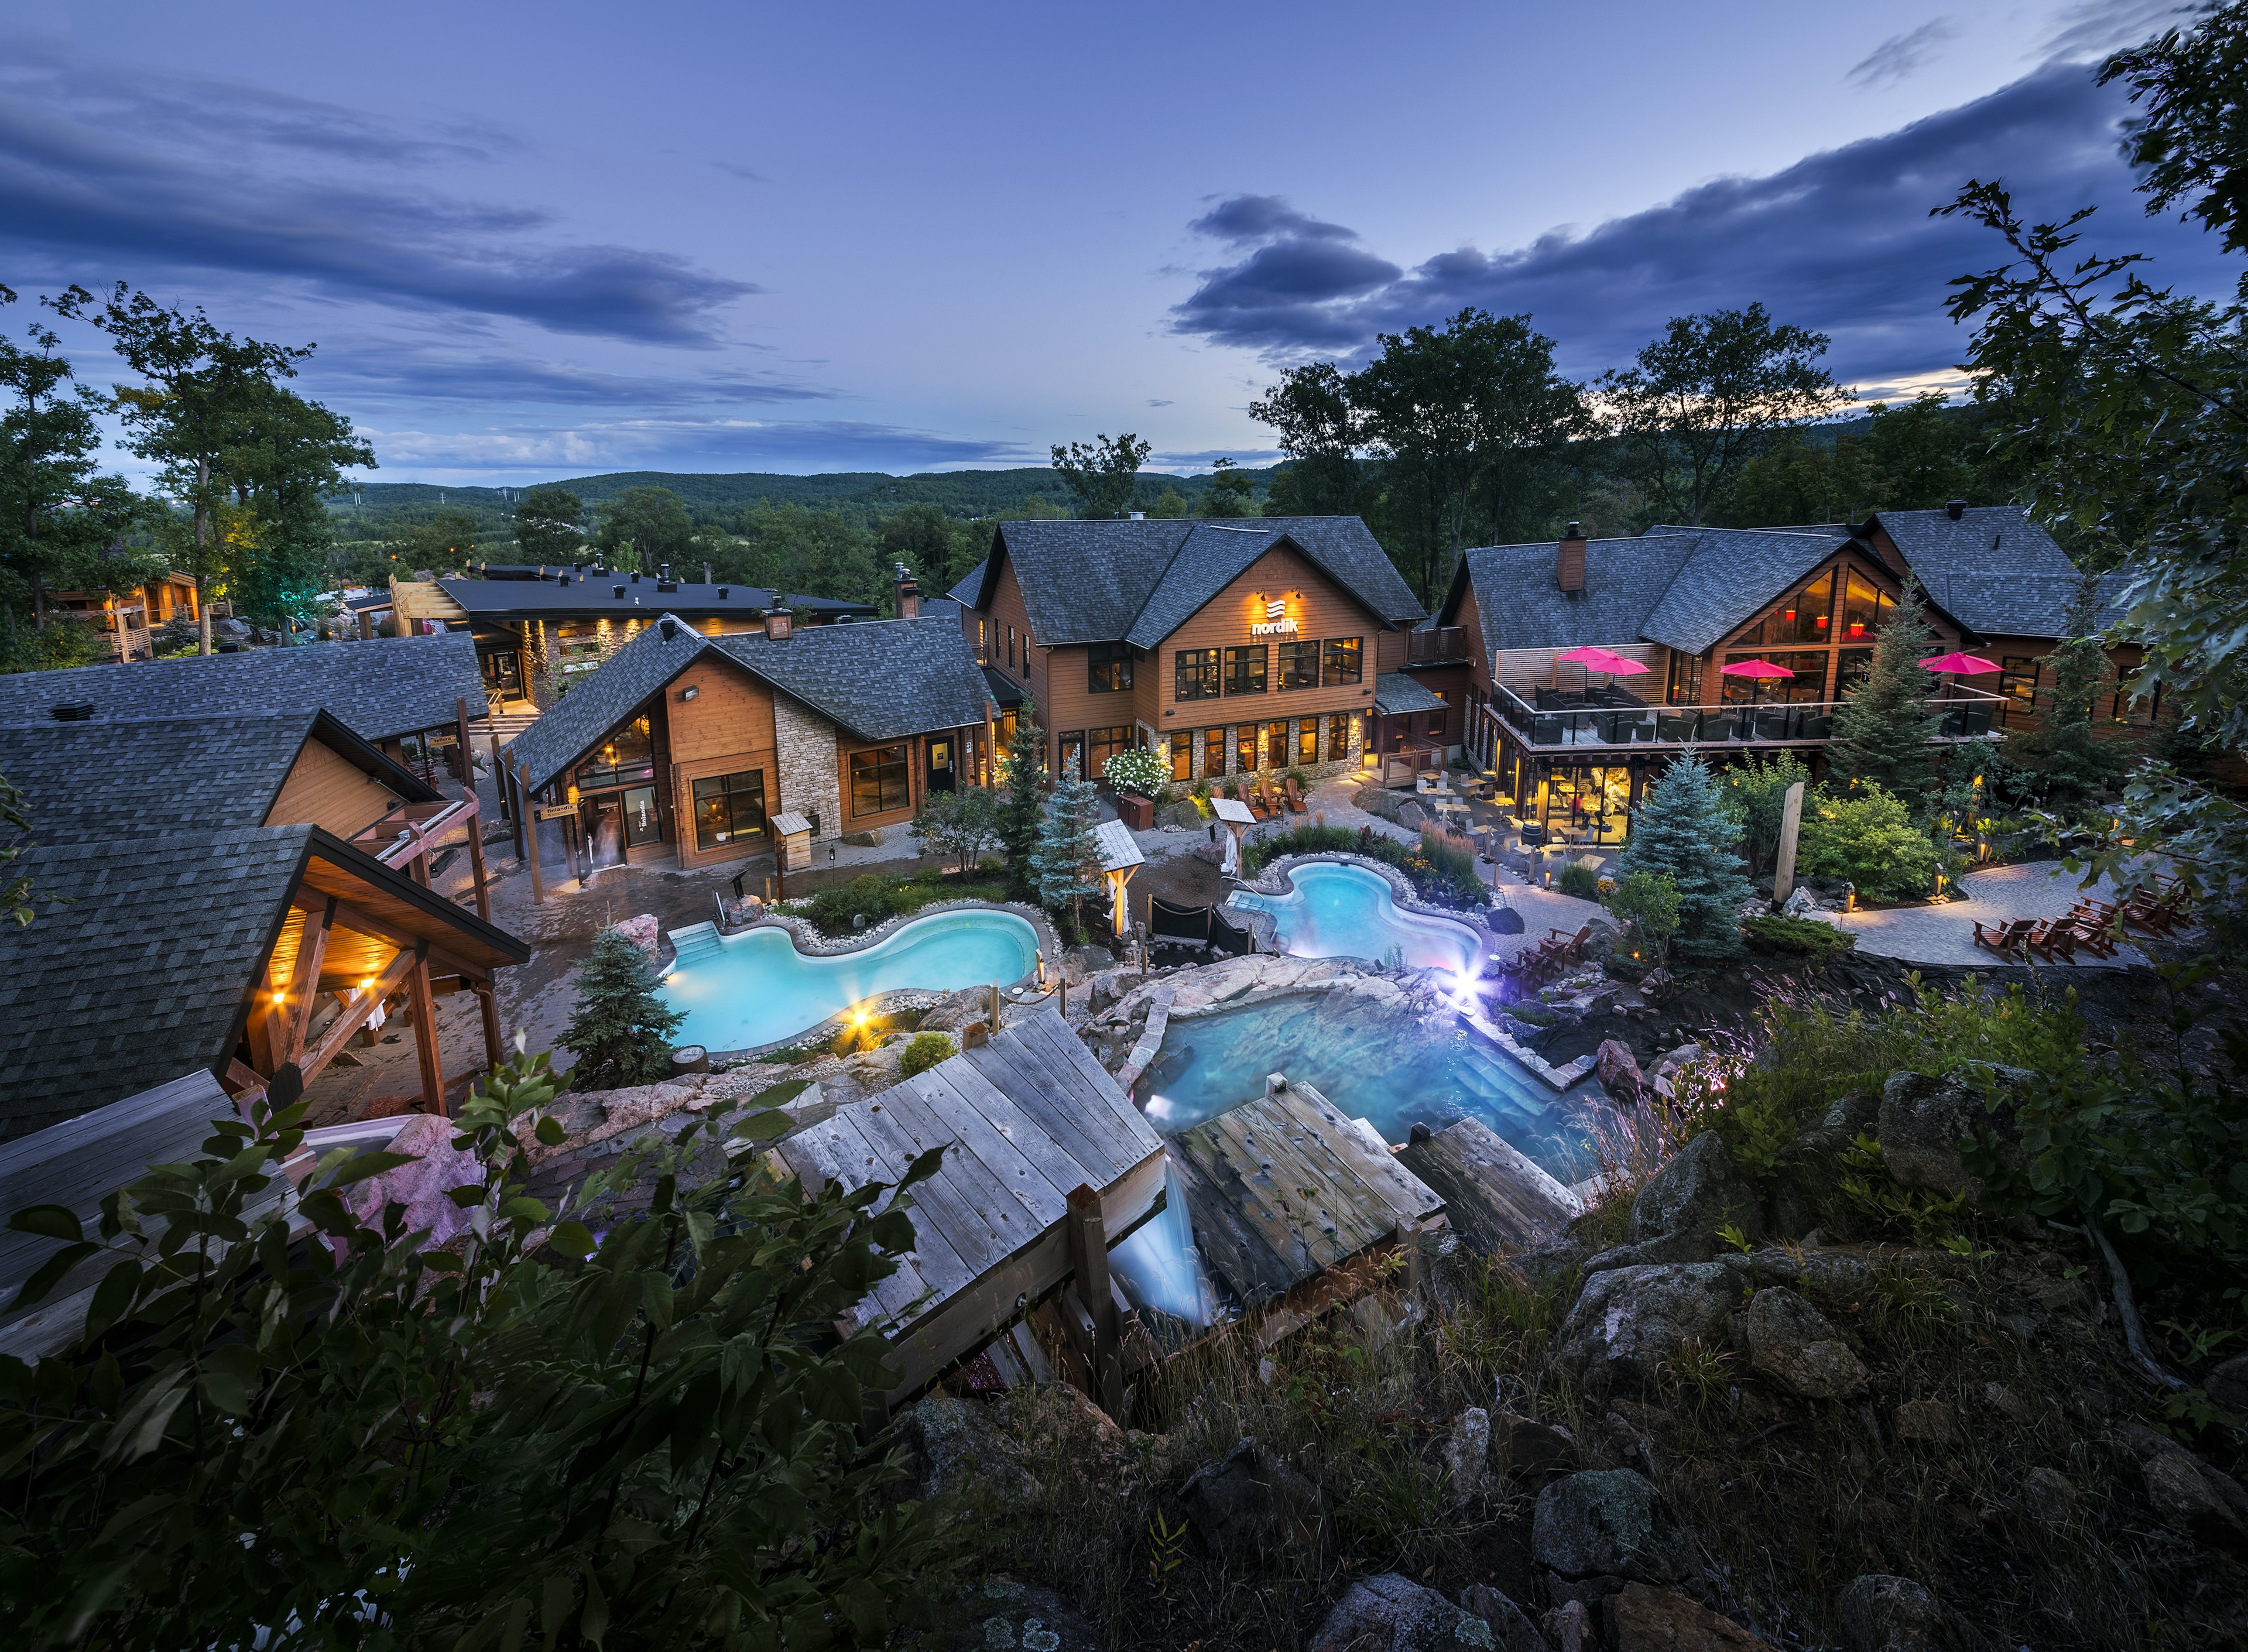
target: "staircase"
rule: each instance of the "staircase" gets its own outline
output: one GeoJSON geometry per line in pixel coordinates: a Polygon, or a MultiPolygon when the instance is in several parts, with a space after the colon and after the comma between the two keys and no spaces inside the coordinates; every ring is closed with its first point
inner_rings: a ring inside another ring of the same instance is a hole
{"type": "Polygon", "coordinates": [[[538,715],[535,709],[509,711],[490,716],[485,723],[476,726],[471,737],[475,744],[488,749],[490,737],[497,735],[504,750],[518,735],[532,725],[538,715]]]}
{"type": "Polygon", "coordinates": [[[675,967],[681,967],[717,956],[721,949],[720,939],[715,924],[707,922],[666,932],[675,949],[675,967]]]}

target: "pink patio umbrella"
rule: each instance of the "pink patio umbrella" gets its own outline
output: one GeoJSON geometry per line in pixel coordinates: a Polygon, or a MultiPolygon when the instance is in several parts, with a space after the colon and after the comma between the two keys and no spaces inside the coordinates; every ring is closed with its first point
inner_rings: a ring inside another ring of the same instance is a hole
{"type": "Polygon", "coordinates": [[[1587,670],[1588,682],[1590,671],[1597,669],[1608,675],[1647,674],[1650,669],[1648,666],[1597,645],[1585,645],[1555,655],[1556,661],[1578,663],[1587,670]]]}
{"type": "Polygon", "coordinates": [[[1997,662],[1963,652],[1954,652],[1922,660],[1918,662],[1925,668],[1935,674],[1980,675],[2000,671],[2003,668],[1997,662]]]}
{"type": "MultiPolygon", "coordinates": [[[[1792,679],[1796,674],[1792,670],[1760,658],[1725,665],[1720,669],[1723,675],[1748,678],[1758,684],[1765,680],[1792,679]]],[[[1758,689],[1752,686],[1751,706],[1755,705],[1758,689]]]]}

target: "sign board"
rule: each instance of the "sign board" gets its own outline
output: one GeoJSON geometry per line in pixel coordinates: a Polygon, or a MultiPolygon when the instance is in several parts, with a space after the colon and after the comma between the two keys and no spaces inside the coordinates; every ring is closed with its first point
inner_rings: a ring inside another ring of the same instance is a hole
{"type": "Polygon", "coordinates": [[[1785,903],[1794,888],[1794,873],[1805,792],[1804,783],[1799,781],[1792,785],[1785,795],[1775,867],[1773,899],[1776,903],[1785,903]]]}
{"type": "Polygon", "coordinates": [[[1271,598],[1264,602],[1264,620],[1250,626],[1251,635],[1258,636],[1297,634],[1299,627],[1297,620],[1287,614],[1285,598],[1271,598]]]}
{"type": "Polygon", "coordinates": [[[541,806],[536,812],[536,818],[541,820],[574,819],[579,812],[574,805],[565,804],[541,806]]]}

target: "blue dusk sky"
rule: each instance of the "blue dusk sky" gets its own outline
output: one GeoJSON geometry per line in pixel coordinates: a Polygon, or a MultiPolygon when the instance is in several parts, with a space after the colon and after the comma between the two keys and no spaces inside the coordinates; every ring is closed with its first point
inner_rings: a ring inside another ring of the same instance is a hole
{"type": "MultiPolygon", "coordinates": [[[[0,324],[20,328],[32,294],[122,279],[254,337],[320,346],[299,387],[350,415],[375,444],[382,480],[497,483],[611,470],[906,470],[1043,463],[1049,442],[1136,429],[1167,469],[1274,456],[1245,406],[1290,361],[1361,358],[1376,334],[1476,306],[1532,316],[1574,377],[1621,363],[1671,315],[1751,302],[1833,336],[1830,366],[1868,396],[1952,381],[1964,339],[1942,313],[1946,280],[1998,261],[1987,234],[1927,216],[1971,176],[2003,177],[2033,216],[2100,204],[2095,239],[2155,254],[2155,278],[2210,291],[2220,277],[2199,232],[2143,217],[2114,144],[2124,102],[2093,85],[2090,63],[2181,14],[2169,3],[1804,4],[1798,1],[1261,6],[540,5],[65,3],[0,34],[0,279],[24,297],[0,324]]],[[[98,339],[73,332],[72,349],[96,383],[114,376],[98,339]]]]}

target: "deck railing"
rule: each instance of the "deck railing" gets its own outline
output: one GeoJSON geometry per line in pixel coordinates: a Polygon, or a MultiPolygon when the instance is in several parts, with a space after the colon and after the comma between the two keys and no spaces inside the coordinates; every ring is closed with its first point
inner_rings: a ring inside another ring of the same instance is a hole
{"type": "MultiPolygon", "coordinates": [[[[1503,685],[1497,685],[1484,709],[1517,743],[1533,749],[1566,747],[1605,749],[1818,745],[1833,739],[1833,717],[1845,701],[1684,706],[1637,705],[1573,705],[1555,709],[1537,708],[1503,685]]],[[[1941,718],[1935,739],[1946,742],[1991,736],[2005,700],[2002,696],[1970,689],[1954,689],[1928,697],[1929,712],[1941,718]]]]}
{"type": "Polygon", "coordinates": [[[1415,630],[1408,633],[1408,662],[1411,664],[1432,663],[1468,657],[1467,634],[1465,627],[1454,626],[1415,630]]]}

